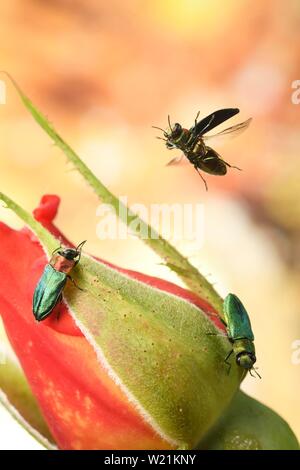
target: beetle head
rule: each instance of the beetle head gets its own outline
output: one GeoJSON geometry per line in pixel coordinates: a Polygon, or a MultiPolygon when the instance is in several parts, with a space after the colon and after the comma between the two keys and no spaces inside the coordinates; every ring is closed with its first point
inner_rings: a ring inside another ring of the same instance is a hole
{"type": "Polygon", "coordinates": [[[179,123],[175,123],[172,127],[169,115],[168,118],[169,130],[167,131],[161,128],[154,126],[153,127],[162,131],[164,137],[158,137],[156,138],[161,139],[166,142],[166,146],[168,149],[172,149],[176,147],[175,142],[180,136],[182,132],[182,127],[179,123]]]}
{"type": "Polygon", "coordinates": [[[239,366],[243,368],[248,370],[252,369],[253,366],[256,361],[256,357],[254,353],[250,352],[242,352],[236,357],[236,361],[239,366]]]}
{"type": "Polygon", "coordinates": [[[58,254],[71,261],[75,261],[76,265],[79,261],[81,256],[81,251],[83,246],[86,242],[86,240],[82,242],[74,249],[72,248],[62,249],[58,251],[58,254]]]}

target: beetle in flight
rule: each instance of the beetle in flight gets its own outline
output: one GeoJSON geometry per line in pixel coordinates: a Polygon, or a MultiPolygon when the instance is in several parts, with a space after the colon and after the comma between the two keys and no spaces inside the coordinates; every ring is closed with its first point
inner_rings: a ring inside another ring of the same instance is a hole
{"type": "Polygon", "coordinates": [[[167,165],[173,165],[181,163],[184,157],[192,164],[201,177],[207,190],[207,184],[199,170],[203,171],[210,174],[224,176],[227,172],[227,167],[240,169],[231,165],[222,159],[218,153],[205,143],[211,139],[225,136],[229,134],[233,135],[237,135],[247,128],[250,124],[251,118],[243,122],[228,128],[216,134],[206,136],[205,134],[217,126],[239,113],[239,109],[235,108],[228,108],[215,111],[198,122],[199,113],[197,114],[194,126],[189,129],[184,129],[178,122],[172,126],[168,115],[169,131],[153,126],[163,132],[164,138],[158,137],[166,142],[166,147],[169,149],[179,148],[184,154],[171,160],[167,165]]]}

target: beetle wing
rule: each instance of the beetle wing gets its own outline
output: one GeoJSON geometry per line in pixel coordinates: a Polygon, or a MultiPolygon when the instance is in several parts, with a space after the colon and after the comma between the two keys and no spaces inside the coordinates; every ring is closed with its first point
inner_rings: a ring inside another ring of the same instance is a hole
{"type": "Polygon", "coordinates": [[[227,108],[225,109],[218,110],[211,114],[207,116],[200,121],[193,127],[189,130],[195,135],[202,135],[208,132],[212,129],[229,119],[240,112],[238,108],[227,108]]]}
{"type": "Polygon", "coordinates": [[[212,135],[203,136],[203,140],[206,141],[213,139],[214,143],[223,139],[234,137],[238,136],[248,128],[252,118],[249,118],[249,119],[243,122],[225,129],[222,131],[212,135]]]}
{"type": "Polygon", "coordinates": [[[172,166],[181,165],[190,164],[189,160],[187,158],[184,154],[182,154],[178,156],[169,161],[166,165],[167,166],[172,166]]]}
{"type": "Polygon", "coordinates": [[[252,341],[254,340],[254,337],[250,321],[249,316],[244,306],[240,300],[236,295],[232,294],[228,294],[224,301],[224,312],[225,320],[227,324],[227,330],[229,338],[234,340],[246,338],[252,341]]]}
{"type": "Polygon", "coordinates": [[[67,278],[66,274],[55,270],[50,264],[47,264],[34,292],[33,301],[33,313],[36,319],[40,321],[47,317],[51,312],[56,305],[58,301],[66,282],[67,278]]]}

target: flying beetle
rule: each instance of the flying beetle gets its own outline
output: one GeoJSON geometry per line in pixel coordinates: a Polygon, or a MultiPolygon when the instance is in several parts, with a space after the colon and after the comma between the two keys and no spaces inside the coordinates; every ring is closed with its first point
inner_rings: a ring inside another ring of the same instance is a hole
{"type": "Polygon", "coordinates": [[[86,241],[82,241],[76,248],[64,248],[60,247],[53,251],[50,262],[46,265],[43,273],[35,289],[33,297],[33,314],[37,321],[41,321],[48,317],[56,306],[62,299],[62,293],[68,278],[81,290],[76,284],[69,274],[74,267],[79,263],[81,256],[81,250],[86,241]]]}
{"type": "Polygon", "coordinates": [[[237,365],[250,372],[250,375],[252,375],[251,371],[254,370],[254,371],[260,379],[261,377],[253,367],[256,361],[254,341],[254,337],[248,313],[239,298],[233,294],[228,294],[224,301],[223,308],[225,320],[224,323],[226,327],[229,341],[233,344],[231,350],[225,359],[225,363],[231,368],[231,364],[227,361],[233,353],[234,354],[237,365]]]}
{"type": "Polygon", "coordinates": [[[233,168],[240,169],[227,163],[216,151],[206,144],[209,140],[227,136],[228,135],[237,135],[246,129],[251,122],[251,118],[245,121],[224,130],[216,134],[206,136],[205,134],[240,112],[238,108],[228,108],[218,110],[202,119],[198,123],[199,111],[196,117],[194,126],[189,129],[185,129],[178,122],[171,126],[170,115],[168,118],[169,130],[165,130],[155,126],[152,127],[163,131],[163,137],[158,137],[166,142],[166,148],[171,149],[178,148],[183,154],[171,160],[167,165],[174,165],[182,163],[185,157],[194,167],[202,179],[207,190],[207,184],[200,171],[201,170],[209,174],[223,176],[227,173],[227,168],[233,168]]]}

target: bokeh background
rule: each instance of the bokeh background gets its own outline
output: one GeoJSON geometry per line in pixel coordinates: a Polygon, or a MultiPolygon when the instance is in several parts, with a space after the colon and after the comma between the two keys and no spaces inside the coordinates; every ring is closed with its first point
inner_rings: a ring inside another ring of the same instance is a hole
{"type": "MultiPolygon", "coordinates": [[[[292,343],[300,337],[300,145],[299,128],[300,106],[292,103],[292,82],[300,78],[300,5],[298,0],[226,0],[112,0],[108,2],[95,0],[11,0],[0,3],[0,68],[9,71],[104,183],[117,195],[127,196],[130,203],[201,203],[205,206],[204,242],[201,246],[184,239],[176,242],[177,247],[213,282],[221,293],[235,292],[242,298],[250,314],[256,338],[258,365],[262,380],[247,377],[242,388],[281,414],[300,438],[300,365],[292,362],[292,343]],[[221,107],[239,107],[242,111],[233,124],[253,116],[252,126],[242,135],[214,148],[228,161],[242,168],[242,173],[232,169],[226,177],[206,177],[210,190],[206,193],[200,178],[191,167],[164,167],[177,151],[168,152],[161,141],[155,139],[154,125],[165,127],[167,115],[189,127],[199,109],[202,117],[221,107]]],[[[87,238],[90,252],[123,266],[163,277],[181,283],[140,240],[98,240],[96,233],[98,199],[23,108],[12,87],[7,82],[6,105],[0,105],[0,188],[30,211],[45,193],[60,194],[62,202],[57,221],[61,229],[76,243],[87,238]]],[[[19,428],[4,410],[0,409],[1,448],[37,448],[37,444],[19,428]]],[[[16,227],[21,226],[10,211],[0,208],[1,219],[16,227]]]]}

